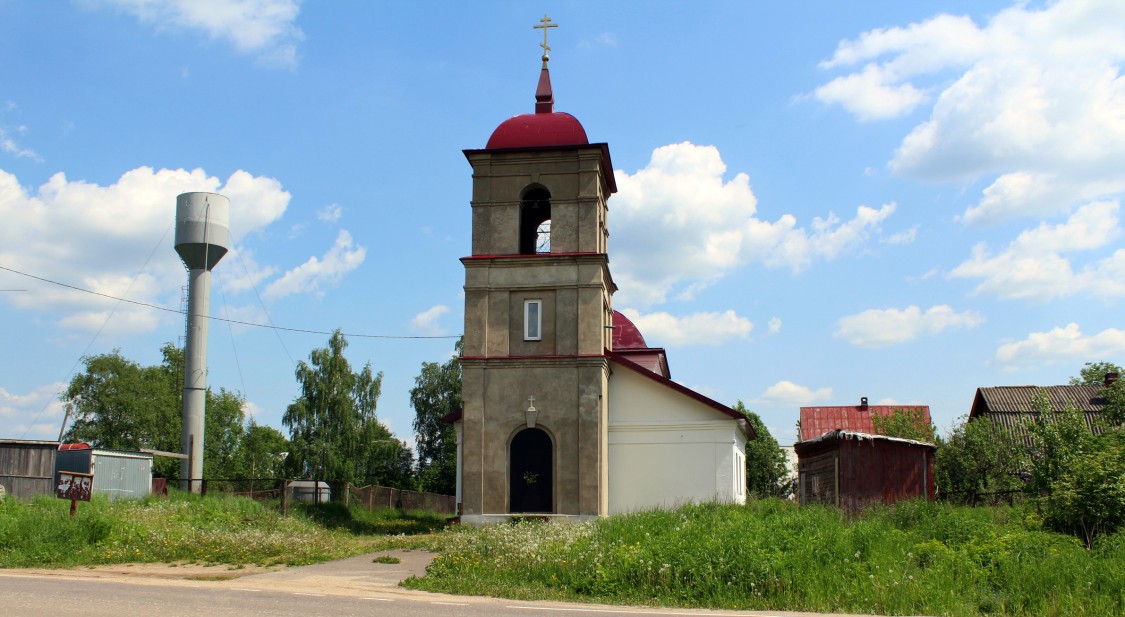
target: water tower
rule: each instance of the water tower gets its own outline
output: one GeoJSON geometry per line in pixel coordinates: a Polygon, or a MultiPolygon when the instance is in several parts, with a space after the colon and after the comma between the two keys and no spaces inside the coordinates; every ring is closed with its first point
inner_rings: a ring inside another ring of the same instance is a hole
{"type": "Polygon", "coordinates": [[[193,192],[177,195],[175,248],[189,272],[182,419],[182,438],[181,451],[188,457],[181,462],[181,489],[200,493],[203,465],[204,429],[206,390],[208,325],[211,279],[211,270],[229,250],[229,199],[218,194],[203,192],[193,192]]]}

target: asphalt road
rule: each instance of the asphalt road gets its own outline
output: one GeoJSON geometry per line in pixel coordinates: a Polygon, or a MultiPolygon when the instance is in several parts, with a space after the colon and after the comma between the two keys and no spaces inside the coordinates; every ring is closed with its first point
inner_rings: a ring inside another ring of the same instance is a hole
{"type": "Polygon", "coordinates": [[[397,584],[411,574],[422,574],[430,556],[421,552],[401,553],[402,564],[373,564],[370,555],[340,561],[222,580],[196,580],[173,576],[109,574],[78,570],[38,571],[0,570],[0,617],[45,617],[58,614],[85,617],[163,617],[238,616],[305,617],[329,616],[430,617],[477,616],[485,617],[588,616],[725,616],[808,615],[799,613],[716,611],[587,605],[546,602],[527,602],[481,597],[450,596],[405,590],[397,584]]]}

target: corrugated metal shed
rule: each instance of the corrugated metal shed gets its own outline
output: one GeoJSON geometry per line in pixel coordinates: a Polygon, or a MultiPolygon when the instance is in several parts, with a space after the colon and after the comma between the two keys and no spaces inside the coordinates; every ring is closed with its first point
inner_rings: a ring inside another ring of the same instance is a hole
{"type": "Polygon", "coordinates": [[[978,388],[969,416],[970,421],[980,418],[986,418],[1005,429],[1012,435],[1024,441],[1028,439],[1028,428],[1039,415],[1035,408],[1035,399],[1046,393],[1051,410],[1058,412],[1070,406],[1082,413],[1089,428],[1097,435],[1104,431],[1098,421],[1106,405],[1105,386],[1073,385],[1060,386],[1006,386],[978,388]]]}
{"type": "Polygon", "coordinates": [[[901,409],[921,410],[926,423],[930,422],[930,408],[925,405],[861,405],[852,406],[821,406],[800,408],[801,440],[806,441],[837,430],[876,434],[872,416],[888,416],[901,409]]]}
{"type": "Polygon", "coordinates": [[[927,443],[866,433],[836,430],[813,439],[793,445],[799,458],[799,496],[801,503],[832,503],[854,513],[871,503],[879,502],[888,504],[907,499],[922,497],[933,501],[935,494],[933,469],[936,446],[927,443]]]}
{"type": "Polygon", "coordinates": [[[56,471],[69,471],[81,473],[92,473],[94,477],[92,493],[107,495],[110,499],[125,498],[139,498],[149,495],[152,489],[152,454],[140,452],[95,449],[83,444],[68,444],[59,451],[56,464],[56,471]]]}
{"type": "Polygon", "coordinates": [[[0,485],[3,485],[8,496],[20,498],[28,498],[41,494],[52,494],[54,489],[54,471],[58,442],[52,441],[18,440],[0,440],[0,485]]]}

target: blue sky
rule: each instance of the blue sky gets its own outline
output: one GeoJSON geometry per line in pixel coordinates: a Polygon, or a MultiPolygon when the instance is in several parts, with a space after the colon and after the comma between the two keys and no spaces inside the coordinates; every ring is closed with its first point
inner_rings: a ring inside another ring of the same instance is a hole
{"type": "Polygon", "coordinates": [[[470,169],[461,150],[481,148],[500,121],[533,110],[542,34],[531,27],[548,12],[556,109],[576,115],[593,141],[609,143],[620,191],[610,201],[610,264],[619,290],[613,305],[633,318],[651,345],[667,347],[673,379],[727,404],[742,399],[784,444],[792,442],[800,405],[855,403],[928,404],[942,430],[968,411],[977,386],[1065,383],[1087,361],[1125,362],[1125,249],[1121,248],[1120,200],[1125,190],[1125,4],[1112,0],[1041,2],[480,2],[302,2],[295,0],[0,0],[0,342],[0,438],[57,438],[64,409],[57,397],[84,355],[119,351],[140,364],[158,364],[161,344],[180,341],[184,271],[171,245],[177,193],[212,190],[230,197],[233,250],[214,270],[212,315],[313,333],[214,323],[210,331],[209,385],[242,392],[258,422],[275,426],[298,391],[293,369],[336,328],[350,334],[348,356],[356,370],[367,362],[386,375],[378,415],[404,440],[412,433],[408,392],[423,361],[444,361],[452,350],[452,338],[375,338],[458,335],[462,327],[462,257],[470,252],[470,169]],[[164,311],[79,292],[42,279],[171,309],[164,311]]]}

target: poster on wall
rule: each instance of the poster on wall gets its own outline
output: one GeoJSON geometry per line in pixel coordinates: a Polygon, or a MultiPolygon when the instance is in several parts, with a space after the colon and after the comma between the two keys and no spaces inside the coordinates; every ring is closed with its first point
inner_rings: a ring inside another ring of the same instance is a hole
{"type": "Polygon", "coordinates": [[[67,499],[74,501],[90,501],[91,497],[93,474],[89,474],[64,471],[58,472],[58,483],[56,489],[56,494],[58,498],[67,499]]]}

